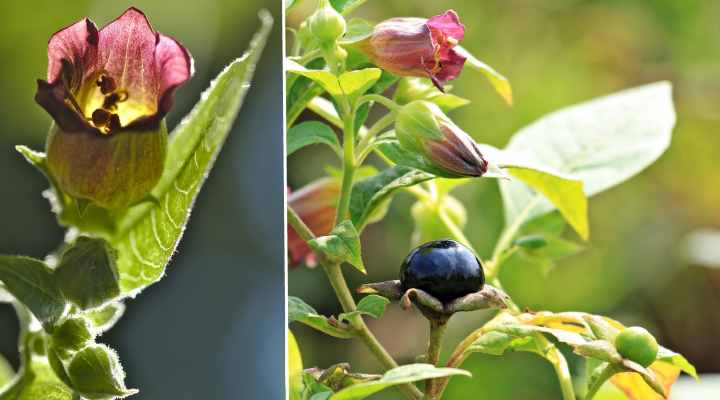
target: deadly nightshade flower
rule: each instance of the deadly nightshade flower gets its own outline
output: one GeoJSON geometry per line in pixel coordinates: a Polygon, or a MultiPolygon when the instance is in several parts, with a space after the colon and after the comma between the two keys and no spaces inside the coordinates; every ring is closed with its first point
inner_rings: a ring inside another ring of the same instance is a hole
{"type": "Polygon", "coordinates": [[[51,175],[61,190],[72,197],[90,201],[107,209],[121,209],[143,199],[160,179],[164,166],[167,143],[167,131],[163,119],[173,105],[173,93],[193,75],[192,58],[185,48],[171,37],[155,32],[144,14],[139,9],[131,8],[99,31],[92,21],[86,18],[54,34],[49,40],[47,81],[39,80],[35,100],[55,119],[47,141],[47,160],[51,175]]]}
{"type": "Polygon", "coordinates": [[[416,100],[402,107],[397,117],[395,126],[397,137],[401,147],[410,152],[420,156],[450,177],[476,177],[481,176],[487,172],[488,164],[481,153],[478,145],[471,137],[446,116],[436,104],[422,100],[416,100]]]}
{"type": "MultiPolygon", "coordinates": [[[[329,234],[333,227],[336,211],[336,206],[340,191],[340,182],[333,178],[321,178],[288,195],[288,206],[297,213],[300,218],[317,237],[329,234]]],[[[309,267],[317,266],[317,257],[303,239],[299,237],[289,224],[287,228],[288,240],[288,256],[290,267],[294,267],[303,264],[309,267]]]]}
{"type": "Polygon", "coordinates": [[[359,43],[358,47],[378,66],[396,75],[405,76],[428,77],[441,90],[445,83],[456,78],[462,71],[466,58],[456,52],[454,48],[464,37],[464,26],[460,23],[459,18],[455,11],[449,10],[443,14],[435,16],[429,19],[406,17],[388,19],[376,25],[371,36],[359,43]]]}

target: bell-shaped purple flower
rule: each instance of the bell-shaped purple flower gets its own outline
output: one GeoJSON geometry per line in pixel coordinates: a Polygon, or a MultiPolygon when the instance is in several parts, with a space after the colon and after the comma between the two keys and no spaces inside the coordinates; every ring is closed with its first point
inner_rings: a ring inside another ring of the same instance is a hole
{"type": "Polygon", "coordinates": [[[92,201],[102,207],[113,209],[126,207],[142,199],[158,181],[163,171],[167,142],[167,134],[163,119],[173,105],[173,92],[188,80],[194,72],[192,58],[185,48],[174,39],[154,31],[144,14],[139,9],[131,8],[99,31],[93,22],[86,18],[54,34],[49,40],[47,80],[39,80],[35,99],[52,117],[55,122],[48,138],[47,147],[48,166],[53,177],[62,191],[76,198],[92,201]]]}
{"type": "Polygon", "coordinates": [[[409,17],[388,19],[376,25],[371,36],[359,43],[359,48],[378,66],[394,74],[401,76],[429,77],[441,91],[445,83],[456,78],[462,71],[466,58],[457,53],[454,48],[464,37],[464,27],[460,22],[457,13],[451,9],[444,13],[427,19],[409,17]]]}

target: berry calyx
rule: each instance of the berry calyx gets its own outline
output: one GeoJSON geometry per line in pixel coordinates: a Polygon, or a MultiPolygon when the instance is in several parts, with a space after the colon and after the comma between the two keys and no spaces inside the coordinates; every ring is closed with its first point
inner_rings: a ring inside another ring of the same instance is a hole
{"type": "Polygon", "coordinates": [[[472,251],[463,245],[453,240],[438,240],[426,243],[413,250],[404,261],[401,267],[400,276],[402,290],[406,291],[413,288],[422,290],[444,303],[448,303],[456,299],[480,290],[484,283],[484,273],[481,263],[472,251]]]}

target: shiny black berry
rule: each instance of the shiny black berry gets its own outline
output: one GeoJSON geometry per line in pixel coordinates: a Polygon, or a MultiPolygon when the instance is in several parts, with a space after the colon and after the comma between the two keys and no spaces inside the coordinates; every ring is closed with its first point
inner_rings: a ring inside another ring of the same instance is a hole
{"type": "Polygon", "coordinates": [[[445,304],[455,299],[480,290],[484,283],[484,272],[480,262],[471,250],[456,241],[450,240],[439,240],[426,243],[413,250],[403,262],[400,272],[400,279],[403,291],[413,288],[420,289],[435,297],[445,304]]]}

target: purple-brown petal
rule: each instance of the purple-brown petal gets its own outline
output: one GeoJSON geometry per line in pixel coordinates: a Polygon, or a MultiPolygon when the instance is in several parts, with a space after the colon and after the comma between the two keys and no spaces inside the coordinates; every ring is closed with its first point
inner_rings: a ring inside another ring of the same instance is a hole
{"type": "Polygon", "coordinates": [[[435,32],[440,32],[446,38],[450,37],[451,38],[458,42],[463,40],[465,28],[463,24],[461,24],[457,13],[453,10],[447,10],[444,14],[431,17],[427,22],[428,27],[435,32]]]}
{"type": "Polygon", "coordinates": [[[96,71],[105,73],[114,79],[117,86],[129,94],[127,101],[131,107],[140,107],[148,109],[146,115],[154,114],[157,110],[157,103],[159,96],[160,78],[155,67],[155,53],[156,35],[145,15],[139,10],[135,8],[129,8],[126,12],[100,30],[96,71]]]}
{"type": "Polygon", "coordinates": [[[86,73],[93,65],[97,56],[98,32],[96,25],[90,20],[86,18],[61,30],[52,35],[48,43],[48,60],[47,81],[52,84],[64,75],[68,81],[69,89],[76,89],[80,84],[86,73]]]}
{"type": "Polygon", "coordinates": [[[173,95],[175,90],[186,82],[191,77],[194,72],[193,61],[191,56],[184,46],[171,37],[159,33],[155,50],[155,60],[156,74],[160,77],[158,110],[157,115],[160,120],[169,111],[173,103],[173,95]]]}
{"type": "Polygon", "coordinates": [[[71,132],[77,132],[89,129],[92,129],[81,115],[71,104],[68,99],[68,93],[61,79],[52,84],[40,79],[37,82],[38,86],[35,97],[35,101],[49,113],[55,122],[59,126],[66,131],[71,132]]]}

